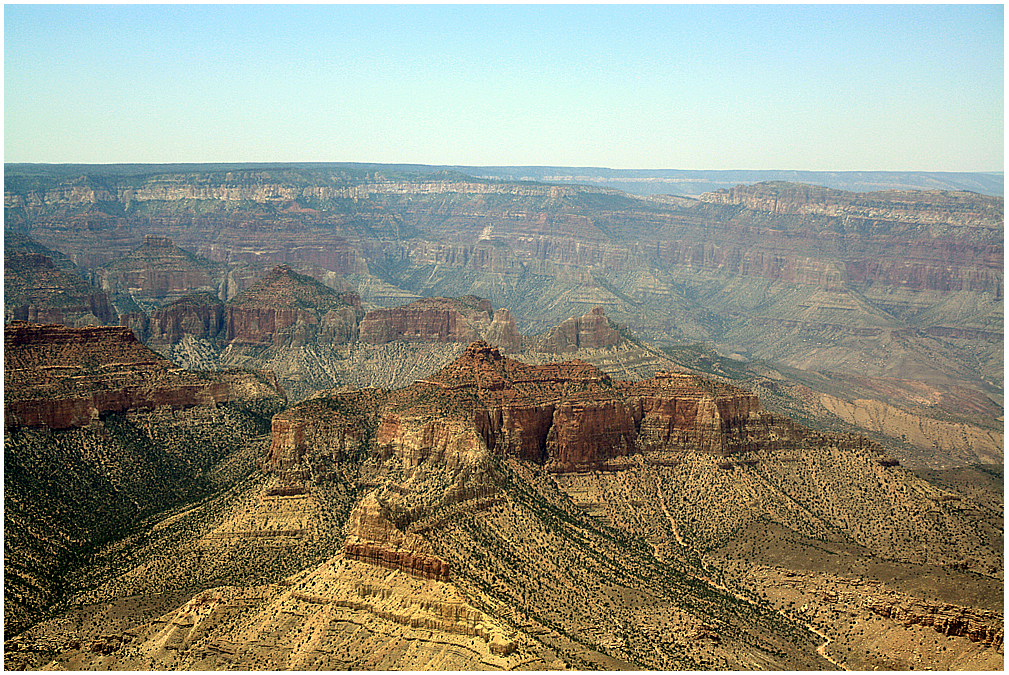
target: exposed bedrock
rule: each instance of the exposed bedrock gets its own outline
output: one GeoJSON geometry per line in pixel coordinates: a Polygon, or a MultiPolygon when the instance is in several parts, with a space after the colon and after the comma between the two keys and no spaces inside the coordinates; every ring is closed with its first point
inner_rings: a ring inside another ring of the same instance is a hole
{"type": "Polygon", "coordinates": [[[434,554],[429,543],[421,536],[401,531],[390,519],[390,510],[372,493],[365,497],[352,512],[347,529],[350,533],[343,544],[343,553],[348,558],[403,571],[422,578],[438,580],[449,579],[450,565],[434,554]]]}
{"type": "Polygon", "coordinates": [[[621,341],[622,336],[606,317],[602,307],[596,307],[582,317],[571,317],[549,331],[542,340],[539,349],[544,352],[557,354],[576,351],[582,348],[603,348],[616,345],[621,341]]]}
{"type": "Polygon", "coordinates": [[[223,371],[212,375],[181,370],[137,341],[132,331],[125,327],[92,327],[80,328],[13,322],[5,327],[5,422],[7,426],[44,426],[55,429],[86,426],[105,412],[122,412],[163,407],[181,408],[199,405],[215,405],[255,395],[273,397],[282,395],[273,373],[242,371],[223,371]]]}
{"type": "Polygon", "coordinates": [[[648,381],[616,382],[583,361],[530,366],[508,359],[484,341],[471,344],[462,357],[439,372],[396,393],[394,402],[381,402],[377,392],[338,394],[310,401],[276,417],[269,463],[278,468],[289,468],[312,452],[346,452],[352,446],[380,458],[397,457],[406,469],[433,462],[455,469],[475,464],[485,452],[538,462],[557,472],[603,468],[608,462],[638,452],[673,452],[696,450],[724,456],[742,451],[776,447],[779,443],[798,440],[802,434],[789,420],[764,412],[756,395],[681,373],[661,373],[648,381]],[[328,410],[357,410],[340,423],[328,410]],[[371,406],[366,414],[353,397],[367,396],[371,406]],[[357,429],[375,428],[374,436],[369,442],[357,429]]]}
{"type": "Polygon", "coordinates": [[[476,340],[484,339],[506,350],[517,350],[521,343],[521,337],[509,312],[503,309],[494,312],[490,301],[472,296],[458,298],[425,298],[404,306],[370,311],[363,317],[359,328],[361,341],[370,344],[383,344],[393,341],[424,342],[461,342],[467,344],[476,340]]]}

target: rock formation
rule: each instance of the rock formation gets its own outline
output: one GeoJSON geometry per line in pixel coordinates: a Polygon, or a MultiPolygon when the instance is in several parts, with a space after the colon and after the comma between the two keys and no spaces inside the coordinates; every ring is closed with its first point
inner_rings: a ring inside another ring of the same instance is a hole
{"type": "Polygon", "coordinates": [[[130,327],[152,348],[183,366],[193,368],[248,367],[273,370],[298,399],[313,391],[335,386],[329,372],[337,357],[332,350],[356,340],[359,319],[363,316],[359,298],[355,292],[338,292],[313,278],[298,273],[286,265],[278,265],[262,279],[227,302],[221,302],[211,293],[195,293],[165,305],[147,315],[138,313],[121,316],[121,323],[130,327]]]}
{"type": "Polygon", "coordinates": [[[177,343],[186,333],[194,338],[215,341],[221,347],[231,344],[255,346],[263,346],[281,343],[296,347],[309,342],[340,344],[352,341],[357,335],[357,324],[361,314],[360,300],[355,293],[339,293],[310,277],[296,273],[288,265],[279,265],[252,287],[225,303],[220,301],[211,293],[194,293],[154,310],[144,324],[141,333],[147,342],[159,348],[177,343]]]}
{"type": "Polygon", "coordinates": [[[404,306],[370,311],[362,320],[360,327],[360,341],[370,344],[383,344],[391,341],[426,342],[461,342],[466,344],[483,338],[506,350],[517,350],[522,341],[509,312],[505,310],[494,311],[489,301],[471,295],[460,298],[425,298],[404,306]]]}
{"type": "Polygon", "coordinates": [[[356,336],[361,303],[355,294],[340,294],[314,279],[296,273],[288,265],[278,265],[267,276],[254,286],[228,302],[225,309],[225,344],[266,345],[286,342],[291,348],[310,342],[337,344],[352,341],[356,336]]]}
{"type": "Polygon", "coordinates": [[[1004,648],[1004,627],[1001,616],[994,612],[977,611],[970,608],[952,605],[948,603],[929,603],[914,599],[894,602],[893,599],[876,599],[867,604],[872,612],[907,626],[918,625],[930,627],[947,636],[963,636],[974,642],[983,642],[997,649],[1004,648]]]}
{"type": "Polygon", "coordinates": [[[148,234],[141,246],[97,269],[95,273],[98,285],[107,293],[131,295],[139,299],[158,302],[171,301],[194,292],[207,292],[218,295],[226,273],[226,268],[176,246],[170,238],[148,234]]]}
{"type": "Polygon", "coordinates": [[[155,349],[164,349],[179,342],[187,334],[196,339],[217,340],[224,330],[226,324],[225,305],[214,294],[205,292],[190,294],[153,311],[139,331],[145,338],[145,343],[155,349]]]}
{"type": "Polygon", "coordinates": [[[70,325],[105,325],[112,322],[114,318],[107,295],[74,273],[56,268],[51,257],[38,253],[5,251],[4,282],[4,305],[6,322],[14,320],[70,325]]]}
{"type": "Polygon", "coordinates": [[[403,532],[391,522],[388,507],[380,503],[373,493],[365,497],[352,512],[348,528],[351,533],[344,542],[343,553],[347,558],[402,571],[421,578],[444,581],[450,577],[450,565],[435,555],[429,542],[416,534],[403,532]]]}
{"type": "MultiPolygon", "coordinates": [[[[282,415],[274,420],[274,445],[269,457],[276,468],[288,468],[310,453],[312,447],[337,449],[347,447],[348,432],[356,436],[353,446],[359,446],[361,429],[373,428],[377,452],[394,454],[408,467],[435,458],[452,466],[463,465],[480,445],[498,454],[543,464],[553,471],[575,471],[603,467],[637,452],[667,453],[693,449],[724,456],[748,450],[773,447],[800,437],[791,424],[764,411],[755,395],[681,373],[661,373],[651,380],[616,383],[595,367],[580,361],[531,366],[504,357],[497,349],[482,341],[471,344],[457,361],[392,396],[381,408],[374,395],[369,395],[368,421],[359,412],[344,418],[348,426],[329,430],[320,438],[321,428],[307,425],[302,418],[282,415]]],[[[339,410],[358,409],[361,394],[345,394],[334,399],[339,410]]]]}
{"type": "Polygon", "coordinates": [[[87,426],[105,413],[160,408],[183,408],[198,405],[216,405],[249,396],[249,386],[259,390],[257,395],[277,395],[280,387],[272,373],[223,372],[211,378],[179,369],[138,342],[132,332],[126,327],[93,327],[73,329],[55,325],[45,325],[16,321],[5,326],[5,423],[7,427],[44,427],[58,429],[87,426]]]}
{"type": "Polygon", "coordinates": [[[623,337],[613,324],[606,317],[602,307],[596,307],[580,318],[571,317],[549,331],[541,340],[538,349],[545,352],[558,354],[576,351],[583,348],[590,349],[606,348],[617,345],[623,337]]]}

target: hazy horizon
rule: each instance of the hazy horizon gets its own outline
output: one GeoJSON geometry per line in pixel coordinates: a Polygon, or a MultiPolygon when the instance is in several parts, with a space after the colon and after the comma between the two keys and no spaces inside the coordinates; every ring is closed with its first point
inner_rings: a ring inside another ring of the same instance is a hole
{"type": "Polygon", "coordinates": [[[622,170],[1001,173],[1004,169],[1004,8],[1000,5],[589,5],[368,5],[5,5],[5,163],[76,164],[271,163],[343,162],[440,166],[593,168],[622,170]]]}

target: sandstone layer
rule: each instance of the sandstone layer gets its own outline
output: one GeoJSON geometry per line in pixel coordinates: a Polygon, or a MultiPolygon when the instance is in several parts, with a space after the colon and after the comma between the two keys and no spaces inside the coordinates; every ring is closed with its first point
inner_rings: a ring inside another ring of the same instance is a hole
{"type": "Polygon", "coordinates": [[[401,307],[374,310],[365,315],[360,324],[360,341],[370,344],[384,344],[391,341],[442,342],[461,342],[467,344],[479,339],[486,339],[500,348],[513,351],[519,349],[521,338],[510,315],[507,310],[494,311],[489,301],[470,296],[460,298],[426,298],[401,307]]]}
{"type": "Polygon", "coordinates": [[[113,322],[113,314],[108,296],[74,273],[57,268],[51,257],[38,253],[5,251],[4,288],[5,322],[16,320],[74,326],[83,325],[106,325],[113,322]]]}
{"type": "Polygon", "coordinates": [[[175,408],[226,403],[248,395],[250,386],[260,395],[277,395],[281,389],[272,373],[224,372],[212,375],[181,370],[139,343],[129,328],[117,327],[66,328],[61,326],[13,322],[5,326],[5,423],[7,427],[42,426],[54,429],[87,426],[105,413],[166,407],[175,408]]]}
{"type": "MultiPolygon", "coordinates": [[[[770,182],[718,191],[693,199],[678,197],[636,197],[605,188],[496,181],[412,169],[356,165],[290,166],[221,168],[167,174],[158,166],[127,177],[78,175],[42,179],[37,172],[7,182],[5,223],[65,252],[77,263],[94,269],[141,246],[146,235],[169,237],[185,249],[229,267],[227,288],[218,297],[231,299],[251,281],[250,270],[283,262],[334,285],[337,278],[357,285],[364,303],[386,308],[420,297],[480,297],[508,310],[521,332],[535,335],[598,306],[641,338],[664,344],[707,343],[724,354],[771,361],[791,367],[918,382],[946,391],[966,387],[1001,401],[1003,354],[1003,200],[965,191],[897,190],[857,193],[793,183],[770,182]]],[[[317,359],[306,352],[290,363],[323,381],[329,355],[317,359]]]]}

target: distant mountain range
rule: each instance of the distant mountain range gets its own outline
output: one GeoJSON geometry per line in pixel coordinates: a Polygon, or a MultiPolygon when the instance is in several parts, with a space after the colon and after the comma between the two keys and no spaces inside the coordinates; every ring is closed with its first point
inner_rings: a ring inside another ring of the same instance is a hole
{"type": "Polygon", "coordinates": [[[865,192],[885,190],[966,190],[994,196],[1004,195],[1004,177],[1003,173],[868,171],[832,172],[785,170],[684,170],[666,169],[644,170],[624,170],[599,168],[545,167],[450,167],[456,170],[480,177],[555,183],[572,183],[611,187],[637,195],[668,194],[695,196],[721,189],[772,181],[783,181],[816,185],[854,192],[865,192]]]}
{"type": "Polygon", "coordinates": [[[86,165],[76,164],[5,164],[5,173],[63,178],[80,174],[118,176],[167,172],[273,170],[281,168],[335,169],[421,173],[455,171],[476,177],[500,180],[579,184],[609,187],[637,195],[667,194],[695,196],[716,190],[771,181],[783,181],[816,185],[853,192],[865,192],[885,190],[965,190],[993,196],[1004,196],[1004,174],[1000,172],[845,171],[839,172],[787,170],[692,170],[670,169],[614,169],[595,167],[422,165],[414,164],[327,163],[220,163],[136,164],[86,165]]]}

